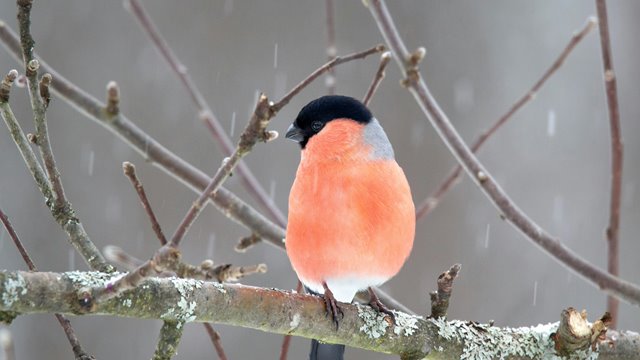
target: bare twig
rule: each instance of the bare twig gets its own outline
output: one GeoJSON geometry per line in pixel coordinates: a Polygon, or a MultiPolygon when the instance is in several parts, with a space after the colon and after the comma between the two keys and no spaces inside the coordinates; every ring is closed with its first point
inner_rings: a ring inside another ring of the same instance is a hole
{"type": "Polygon", "coordinates": [[[107,263],[100,252],[91,241],[82,224],[75,213],[71,205],[66,198],[49,139],[46,118],[46,111],[47,107],[40,94],[49,95],[48,86],[51,82],[51,74],[45,74],[43,81],[37,82],[37,74],[41,64],[33,55],[34,42],[30,32],[30,14],[33,0],[18,0],[18,18],[23,61],[25,66],[28,86],[34,118],[36,132],[37,144],[44,163],[44,168],[51,186],[53,198],[47,197],[48,193],[43,193],[54,218],[67,234],[71,243],[82,256],[85,261],[92,269],[107,272],[114,272],[113,267],[107,263]]]}
{"type": "MultiPolygon", "coordinates": [[[[596,5],[599,24],[600,39],[603,63],[604,78],[609,117],[611,145],[611,173],[609,223],[606,232],[606,236],[608,243],[608,263],[607,267],[610,274],[618,277],[619,271],[619,232],[622,186],[623,158],[623,150],[617,90],[617,82],[613,64],[606,4],[606,0],[596,0],[596,5]]],[[[619,301],[610,295],[607,299],[607,307],[611,317],[611,327],[615,328],[617,324],[619,301]]]]}
{"type": "MultiPolygon", "coordinates": [[[[199,111],[200,117],[220,147],[225,156],[230,156],[234,149],[232,141],[213,112],[195,83],[189,75],[187,67],[183,65],[163,37],[142,5],[139,0],[128,0],[129,7],[141,26],[149,36],[158,50],[178,77],[199,111]]],[[[240,176],[244,186],[269,214],[272,219],[279,225],[284,227],[286,223],[286,218],[267,193],[248,166],[242,161],[238,166],[237,172],[240,176]]]]}
{"type": "Polygon", "coordinates": [[[405,84],[408,88],[425,115],[431,123],[451,152],[464,167],[470,176],[499,210],[504,218],[536,244],[561,263],[581,275],[603,291],[625,300],[636,306],[640,306],[640,287],[634,284],[607,273],[596,267],[565,246],[558,240],[554,238],[533,221],[521,210],[516,205],[469,149],[433,97],[428,89],[417,68],[418,64],[415,60],[420,57],[409,53],[395,26],[384,1],[380,0],[369,0],[369,8],[381,32],[394,55],[399,66],[406,76],[405,84]]]}
{"type": "MultiPolygon", "coordinates": [[[[37,77],[39,66],[38,60],[33,58],[33,51],[35,43],[30,32],[32,0],[17,0],[18,10],[18,19],[23,60],[28,86],[34,118],[38,146],[44,163],[44,168],[51,183],[54,194],[54,208],[61,209],[67,205],[66,198],[49,139],[46,118],[46,108],[45,103],[40,95],[43,91],[40,85],[46,85],[45,81],[39,84],[37,77]]],[[[48,83],[52,82],[48,74],[49,79],[48,83]]]]}
{"type": "Polygon", "coordinates": [[[8,233],[29,269],[29,270],[33,271],[37,271],[37,268],[28,254],[25,248],[17,235],[6,214],[0,208],[0,220],[3,224],[8,233]]]}
{"type": "Polygon", "coordinates": [[[391,59],[391,52],[386,51],[381,54],[379,66],[363,100],[363,105],[368,106],[373,96],[377,90],[381,82],[385,76],[385,71],[386,67],[391,59]]]}
{"type": "Polygon", "coordinates": [[[437,280],[437,290],[430,293],[431,307],[431,317],[434,318],[446,317],[450,299],[453,287],[453,283],[457,276],[461,268],[461,264],[454,264],[451,268],[440,275],[437,280]]]}
{"type": "MultiPolygon", "coordinates": [[[[335,19],[334,0],[325,0],[326,10],[327,45],[326,49],[327,57],[328,61],[332,61],[337,55],[337,50],[335,38],[335,19]]],[[[327,88],[327,93],[331,95],[335,94],[336,90],[336,82],[335,69],[331,67],[327,72],[325,83],[327,88]]]]}
{"type": "Polygon", "coordinates": [[[241,135],[237,148],[229,158],[224,159],[223,163],[211,180],[209,184],[190,208],[170,240],[169,245],[174,247],[178,247],[186,232],[203,208],[210,195],[216,193],[222,184],[228,177],[240,160],[250,152],[255,144],[259,141],[271,141],[277,137],[277,132],[265,130],[272,116],[271,111],[271,104],[265,95],[261,95],[259,99],[251,119],[249,123],[241,135]]]}
{"type": "Polygon", "coordinates": [[[220,334],[213,328],[211,324],[207,323],[203,323],[204,326],[213,344],[219,359],[220,360],[227,360],[227,359],[223,346],[222,346],[220,334]]]}
{"type": "Polygon", "coordinates": [[[143,186],[136,174],[135,167],[132,163],[128,162],[123,162],[123,168],[124,174],[128,177],[135,189],[141,203],[147,214],[152,225],[153,230],[161,244],[161,245],[165,245],[167,241],[155,215],[153,210],[150,205],[143,186]]]}
{"type": "Polygon", "coordinates": [[[275,113],[276,113],[289,103],[291,99],[303,89],[317,78],[334,67],[347,62],[364,58],[375,53],[384,51],[385,49],[384,45],[379,44],[369,49],[359,52],[343,56],[338,56],[323,65],[310,74],[310,75],[293,88],[270,108],[275,113]]]}
{"type": "Polygon", "coordinates": [[[262,240],[260,236],[254,233],[251,234],[251,235],[241,238],[237,244],[234,248],[236,252],[241,252],[241,253],[245,252],[250,248],[261,241],[262,240]]]}
{"type": "MultiPolygon", "coordinates": [[[[68,319],[63,314],[56,313],[55,316],[62,327],[72,348],[74,355],[77,360],[87,360],[94,359],[94,357],[86,353],[82,347],[68,319]]],[[[30,271],[39,271],[26,250],[5,213],[0,208],[0,220],[3,224],[28,267],[30,271]]]]}
{"type": "Polygon", "coordinates": [[[130,255],[122,249],[116,246],[109,245],[104,247],[103,252],[106,259],[111,262],[114,263],[128,271],[134,271],[145,262],[135,257],[130,255]]]}
{"type": "MultiPolygon", "coordinates": [[[[503,115],[488,129],[477,138],[473,143],[471,147],[472,152],[477,152],[488,139],[501,127],[519,110],[525,105],[534,99],[537,93],[551,76],[562,66],[569,55],[578,44],[589,32],[595,28],[597,21],[595,18],[589,18],[585,26],[581,31],[574,33],[572,37],[558,57],[526,94],[513,104],[507,112],[503,115]]],[[[463,169],[461,165],[456,165],[449,173],[449,174],[441,183],[438,188],[434,191],[417,206],[416,215],[417,220],[425,218],[429,213],[435,209],[449,190],[460,181],[463,169]]]]}
{"type": "Polygon", "coordinates": [[[185,323],[182,321],[164,321],[160,331],[159,339],[157,345],[155,352],[151,360],[169,360],[177,354],[177,349],[183,333],[185,323]]]}
{"type": "Polygon", "coordinates": [[[29,143],[28,139],[25,135],[14,115],[9,104],[10,89],[18,74],[17,70],[11,70],[4,79],[0,88],[0,110],[14,142],[15,142],[27,166],[39,189],[49,205],[53,197],[50,183],[35,154],[29,143]]]}

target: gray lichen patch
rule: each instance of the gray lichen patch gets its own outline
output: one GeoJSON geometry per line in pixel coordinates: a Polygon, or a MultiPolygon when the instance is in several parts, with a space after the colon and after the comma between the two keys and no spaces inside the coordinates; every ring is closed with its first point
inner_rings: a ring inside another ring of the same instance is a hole
{"type": "Polygon", "coordinates": [[[118,272],[109,274],[101,272],[92,272],[70,271],[62,274],[62,276],[67,278],[80,288],[89,288],[104,287],[106,284],[114,282],[127,273],[120,273],[118,272]]]}
{"type": "MultiPolygon", "coordinates": [[[[525,357],[533,359],[562,359],[555,354],[553,341],[550,337],[553,332],[557,330],[558,323],[518,328],[499,328],[487,325],[454,320],[449,322],[442,318],[428,320],[438,327],[438,335],[446,340],[454,340],[463,345],[463,352],[460,359],[477,360],[504,359],[513,356],[525,357]]],[[[597,359],[599,353],[590,351],[573,354],[569,359],[597,359]]]]}
{"type": "Polygon", "coordinates": [[[365,323],[359,328],[360,331],[365,333],[369,338],[374,339],[378,339],[386,333],[386,329],[389,327],[389,323],[385,320],[385,316],[372,309],[368,306],[364,306],[356,303],[359,318],[365,323]]]}
{"type": "Polygon", "coordinates": [[[392,311],[395,315],[395,325],[393,329],[394,334],[398,335],[409,336],[413,335],[416,330],[418,330],[418,324],[420,320],[424,320],[425,319],[419,316],[413,316],[402,312],[396,311],[392,311]]]}
{"type": "Polygon", "coordinates": [[[3,307],[9,308],[14,303],[19,300],[19,296],[27,293],[26,283],[23,277],[18,273],[16,273],[15,276],[6,276],[3,287],[4,289],[2,296],[3,307]]]}
{"type": "Polygon", "coordinates": [[[180,297],[175,307],[170,307],[166,312],[161,315],[161,318],[165,319],[178,320],[179,322],[178,326],[181,327],[183,323],[193,321],[196,319],[195,312],[197,304],[196,301],[190,301],[190,299],[193,295],[193,289],[198,289],[202,287],[203,282],[199,280],[172,278],[171,281],[175,287],[180,296],[180,297]]]}

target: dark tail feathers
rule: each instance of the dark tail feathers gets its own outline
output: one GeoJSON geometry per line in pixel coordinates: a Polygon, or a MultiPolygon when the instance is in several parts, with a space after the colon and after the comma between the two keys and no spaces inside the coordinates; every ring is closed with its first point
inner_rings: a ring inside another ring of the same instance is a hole
{"type": "Polygon", "coordinates": [[[311,344],[311,348],[309,356],[309,360],[343,360],[345,351],[345,345],[337,344],[320,343],[318,340],[312,339],[311,344]]]}

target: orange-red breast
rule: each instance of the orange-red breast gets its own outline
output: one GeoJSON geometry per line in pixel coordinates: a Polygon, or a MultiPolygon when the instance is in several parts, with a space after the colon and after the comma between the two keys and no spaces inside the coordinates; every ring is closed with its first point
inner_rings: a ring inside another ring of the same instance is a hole
{"type": "Polygon", "coordinates": [[[289,211],[286,238],[286,249],[292,265],[301,282],[315,293],[324,294],[327,307],[337,324],[339,308],[334,301],[351,302],[357,291],[380,285],[398,273],[410,253],[415,233],[415,211],[409,186],[404,173],[395,160],[393,149],[380,123],[362,103],[352,98],[343,96],[325,96],[310,102],[304,107],[286,133],[286,137],[299,143],[302,149],[301,159],[289,197],[289,211]]]}

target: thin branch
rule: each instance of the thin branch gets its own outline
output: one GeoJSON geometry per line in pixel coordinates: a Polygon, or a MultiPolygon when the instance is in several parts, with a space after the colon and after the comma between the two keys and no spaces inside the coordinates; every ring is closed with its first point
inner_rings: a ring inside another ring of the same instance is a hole
{"type": "Polygon", "coordinates": [[[223,346],[222,346],[220,334],[214,329],[210,323],[205,323],[203,324],[213,344],[219,359],[220,360],[227,360],[227,359],[223,346]]]}
{"type": "MultiPolygon", "coordinates": [[[[113,276],[94,272],[43,273],[0,271],[0,294],[11,296],[9,301],[0,301],[0,311],[10,311],[26,314],[56,312],[78,315],[108,315],[169,321],[200,322],[212,322],[256,329],[272,333],[288,334],[387,353],[400,354],[403,359],[421,359],[428,355],[435,358],[466,358],[541,359],[550,357],[554,352],[554,343],[550,336],[557,328],[558,324],[538,325],[531,328],[501,328],[473,322],[427,319],[396,312],[396,324],[390,324],[367,305],[340,304],[344,314],[339,330],[325,315],[324,303],[321,298],[272,289],[260,288],[235,284],[224,284],[177,278],[149,279],[141,286],[110,301],[99,303],[88,309],[78,306],[77,294],[90,284],[104,285],[112,280],[113,276]]],[[[629,332],[608,333],[605,342],[599,349],[598,359],[631,358],[640,351],[640,335],[629,332]]],[[[585,349],[583,358],[588,358],[591,350],[585,349]]]]}
{"type": "Polygon", "coordinates": [[[141,203],[147,214],[152,225],[153,230],[161,244],[161,245],[165,245],[167,241],[152,208],[151,207],[147,197],[143,186],[136,174],[135,167],[132,163],[128,162],[123,162],[123,170],[125,175],[127,176],[134,187],[141,203]]]}
{"type": "Polygon", "coordinates": [[[381,54],[379,66],[363,100],[363,105],[368,106],[373,96],[377,90],[381,82],[385,76],[385,71],[386,67],[391,59],[391,54],[389,51],[385,51],[385,52],[381,54]]]}
{"type": "Polygon", "coordinates": [[[461,264],[454,264],[450,269],[442,273],[437,280],[437,290],[430,293],[431,307],[431,317],[434,318],[446,317],[454,281],[458,275],[461,269],[461,264]]]}
{"type": "MultiPolygon", "coordinates": [[[[325,0],[326,16],[327,42],[326,52],[328,61],[332,61],[337,55],[337,50],[335,38],[335,19],[334,0],[325,0]]],[[[325,82],[327,88],[327,92],[330,96],[336,93],[336,81],[335,70],[336,69],[332,68],[328,70],[325,82]]]]}
{"type": "MultiPolygon", "coordinates": [[[[191,99],[198,109],[201,118],[212,135],[217,142],[225,156],[230,156],[234,149],[233,143],[195,83],[189,75],[187,67],[180,61],[161,34],[139,0],[128,0],[128,6],[157,49],[180,80],[191,99]]],[[[251,170],[245,163],[241,162],[238,166],[237,172],[244,186],[269,214],[277,224],[284,227],[286,223],[286,217],[275,204],[251,170]]]]}
{"type": "MultiPolygon", "coordinates": [[[[74,355],[77,360],[88,360],[95,359],[94,357],[86,353],[82,347],[68,319],[63,314],[56,313],[55,316],[62,327],[69,342],[72,348],[74,355]]],[[[38,269],[26,250],[5,213],[0,208],[0,220],[3,224],[28,267],[30,271],[36,272],[38,269]]]]}
{"type": "Polygon", "coordinates": [[[195,220],[202,210],[210,194],[215,194],[223,183],[229,176],[240,160],[250,152],[255,144],[259,141],[271,141],[277,137],[277,132],[265,130],[271,118],[271,105],[266,96],[261,94],[251,119],[249,123],[241,135],[240,140],[237,147],[229,158],[224,159],[223,163],[199,197],[193,204],[183,219],[178,228],[170,240],[169,245],[177,248],[188,229],[195,220]]]}
{"type": "Polygon", "coordinates": [[[270,108],[276,113],[289,103],[292,98],[317,78],[334,67],[344,63],[359,59],[362,59],[372,54],[384,51],[385,49],[384,45],[379,44],[369,49],[343,56],[338,56],[323,65],[310,74],[310,75],[293,88],[270,108]]]}
{"type": "Polygon", "coordinates": [[[35,154],[31,147],[28,139],[25,135],[14,115],[9,104],[9,99],[11,87],[18,74],[17,70],[11,70],[5,77],[0,87],[0,111],[2,111],[2,116],[8,128],[13,140],[17,146],[21,154],[23,159],[43,196],[49,206],[53,196],[50,183],[35,154]]]}
{"type": "Polygon", "coordinates": [[[438,133],[451,152],[485,194],[498,209],[504,218],[536,244],[561,263],[581,275],[603,291],[622,299],[636,306],[640,306],[640,289],[637,285],[614,276],[594,266],[589,262],[565,246],[557,239],[553,237],[532,220],[521,210],[516,205],[469,149],[431,94],[427,87],[418,70],[418,64],[423,50],[413,54],[409,53],[395,26],[384,1],[380,0],[369,0],[369,8],[379,28],[390,48],[400,68],[405,74],[406,78],[404,82],[427,118],[438,133]]]}
{"type": "MultiPolygon", "coordinates": [[[[92,269],[107,272],[114,271],[113,267],[107,263],[100,252],[91,241],[82,224],[76,215],[70,203],[67,201],[50,143],[45,115],[47,107],[40,94],[49,95],[48,86],[51,82],[51,74],[45,74],[42,81],[37,82],[37,74],[41,64],[33,55],[34,42],[30,32],[30,14],[33,0],[18,0],[18,19],[20,31],[20,46],[25,67],[28,86],[34,118],[36,133],[36,142],[43,160],[45,169],[53,194],[53,200],[44,193],[43,194],[54,218],[67,234],[71,243],[82,256],[85,261],[92,269]]],[[[0,28],[5,24],[0,23],[0,28]]]]}
{"type": "Polygon", "coordinates": [[[183,334],[184,326],[184,321],[164,321],[160,331],[159,339],[157,345],[155,352],[151,360],[169,360],[177,354],[177,349],[183,334]]]}
{"type": "Polygon", "coordinates": [[[0,208],[0,220],[3,224],[5,228],[10,236],[23,259],[31,271],[37,271],[37,268],[16,233],[6,214],[0,208]]]}
{"type": "MultiPolygon", "coordinates": [[[[54,209],[62,209],[67,205],[67,201],[53,153],[49,138],[46,117],[46,108],[45,103],[40,95],[42,91],[41,86],[46,84],[45,82],[39,83],[37,76],[39,68],[39,61],[33,57],[33,51],[35,43],[30,32],[32,0],[17,0],[18,10],[18,20],[24,67],[34,116],[34,120],[38,147],[44,163],[44,167],[50,182],[51,182],[54,195],[54,209]]],[[[49,77],[48,82],[51,83],[51,75],[44,75],[49,77]]]]}
{"type": "MultiPolygon", "coordinates": [[[[611,173],[609,223],[606,232],[606,236],[608,243],[608,263],[607,267],[610,274],[619,276],[619,233],[622,187],[623,157],[623,148],[617,90],[617,82],[613,64],[606,4],[606,0],[596,0],[596,5],[599,24],[600,39],[603,63],[604,79],[609,116],[611,145],[611,173]]],[[[607,307],[611,316],[612,328],[616,327],[618,316],[619,301],[610,295],[607,299],[607,307]]]]}
{"type": "MultiPolygon", "coordinates": [[[[513,104],[507,112],[503,115],[488,129],[477,138],[476,138],[471,147],[471,151],[476,153],[491,136],[509,120],[513,117],[517,111],[533,100],[538,92],[550,77],[561,68],[567,58],[573,50],[597,24],[596,18],[589,18],[584,28],[580,31],[574,34],[568,43],[558,57],[535,84],[517,101],[513,104]]],[[[441,182],[440,186],[417,206],[416,216],[417,220],[423,219],[438,206],[442,199],[459,181],[462,175],[462,165],[456,165],[449,173],[449,175],[441,182]]]]}
{"type": "Polygon", "coordinates": [[[83,257],[89,266],[94,269],[108,272],[113,271],[113,267],[105,262],[101,254],[90,240],[84,229],[78,219],[73,215],[73,211],[70,206],[62,209],[56,209],[52,206],[53,194],[50,184],[18,122],[15,117],[8,102],[2,99],[8,100],[8,92],[17,72],[12,69],[2,82],[2,92],[6,91],[5,96],[0,95],[0,113],[5,121],[12,137],[18,148],[38,187],[45,198],[46,203],[56,220],[69,236],[69,240],[83,257]]]}

